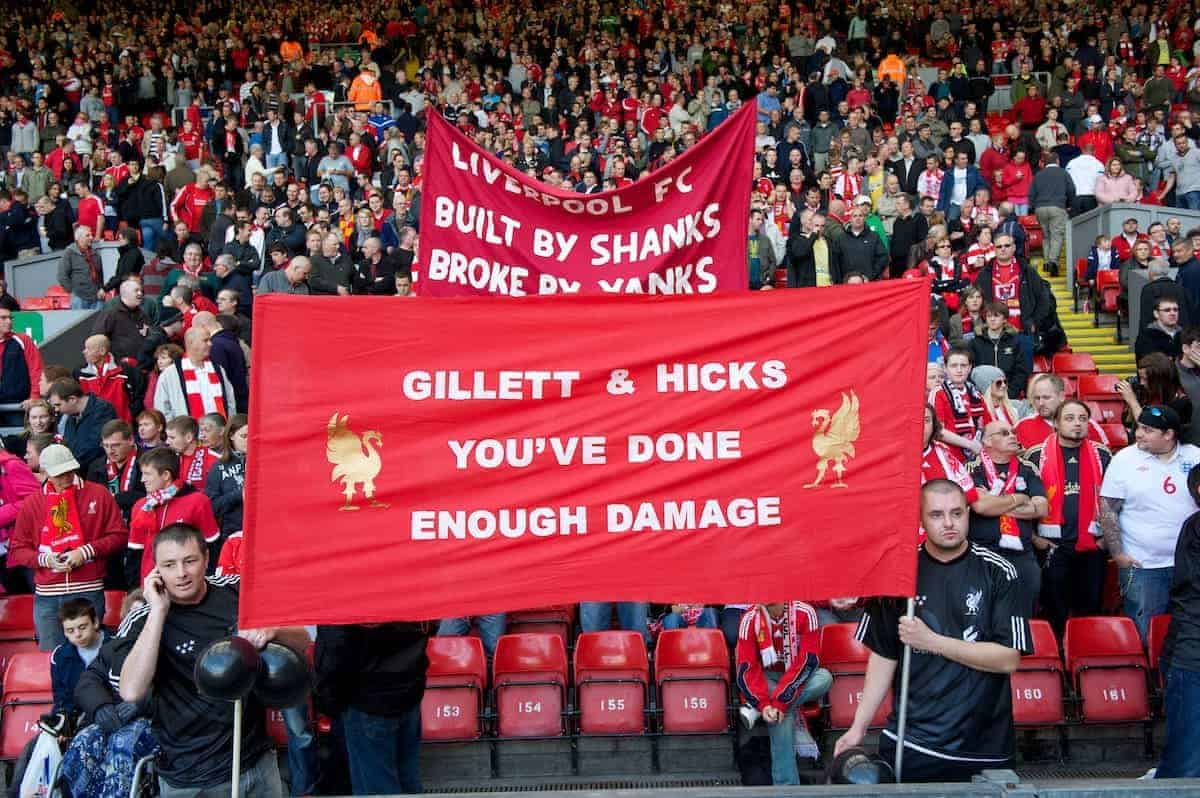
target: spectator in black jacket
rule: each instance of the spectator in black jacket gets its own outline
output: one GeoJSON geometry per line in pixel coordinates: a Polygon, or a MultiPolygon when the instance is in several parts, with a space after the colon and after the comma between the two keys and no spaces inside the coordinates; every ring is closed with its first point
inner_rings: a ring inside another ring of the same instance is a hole
{"type": "Polygon", "coordinates": [[[420,623],[393,622],[373,625],[318,626],[315,652],[316,696],[318,710],[342,718],[353,789],[356,795],[411,793],[421,793],[418,763],[421,722],[420,706],[428,663],[426,652],[427,633],[420,623]]]}
{"type": "Polygon", "coordinates": [[[849,222],[846,226],[844,235],[839,237],[834,248],[834,259],[837,269],[843,274],[856,271],[866,275],[870,281],[878,280],[888,269],[889,257],[888,252],[878,234],[866,226],[865,222],[867,213],[864,203],[855,205],[849,213],[849,222]]]}
{"type": "Polygon", "coordinates": [[[242,412],[230,417],[224,431],[222,458],[214,465],[207,478],[205,492],[212,504],[213,511],[219,522],[222,542],[230,535],[242,530],[246,448],[248,439],[247,416],[242,412]]]}
{"type": "Polygon", "coordinates": [[[979,273],[975,283],[987,302],[999,299],[996,286],[998,282],[1010,285],[1008,280],[996,280],[998,270],[1002,275],[1014,275],[1017,282],[1014,297],[1006,298],[1006,304],[1015,300],[1015,305],[1008,306],[1019,313],[1020,331],[1030,336],[1050,335],[1058,325],[1053,296],[1048,283],[1027,264],[1017,259],[1014,254],[1015,242],[1011,235],[999,234],[995,237],[996,259],[979,273]]]}
{"type": "Polygon", "coordinates": [[[889,243],[891,256],[891,277],[899,277],[908,267],[909,255],[912,247],[925,241],[929,231],[928,221],[922,214],[914,212],[914,202],[912,196],[902,192],[897,198],[898,215],[893,223],[892,235],[889,243]]]}
{"type": "Polygon", "coordinates": [[[353,294],[395,295],[395,278],[396,266],[394,260],[384,254],[382,242],[377,236],[370,236],[365,242],[362,249],[364,258],[356,265],[352,280],[352,290],[353,294]]]}
{"type": "Polygon", "coordinates": [[[227,316],[215,316],[207,311],[196,315],[193,326],[198,326],[208,334],[211,345],[210,360],[223,369],[233,389],[237,408],[244,411],[248,406],[248,369],[244,353],[237,334],[237,323],[234,318],[227,316]]]}
{"type": "Polygon", "coordinates": [[[116,411],[109,402],[84,392],[78,381],[73,378],[65,377],[54,381],[51,385],[47,398],[57,414],[67,416],[63,442],[73,453],[80,466],[79,470],[86,474],[96,461],[103,461],[104,455],[101,440],[102,429],[107,422],[116,419],[116,411]]]}
{"type": "Polygon", "coordinates": [[[0,188],[0,257],[7,259],[28,256],[40,253],[40,246],[36,214],[27,207],[27,194],[19,188],[11,192],[0,188]]]}
{"type": "Polygon", "coordinates": [[[255,265],[257,261],[257,252],[248,244],[249,253],[239,246],[234,250],[244,257],[240,261],[233,252],[223,252],[214,259],[213,269],[218,281],[218,293],[227,289],[237,291],[240,299],[245,296],[245,306],[244,311],[248,316],[251,312],[252,284],[255,265]]]}
{"type": "Polygon", "coordinates": [[[138,243],[138,233],[133,227],[126,227],[121,232],[122,242],[118,249],[118,262],[114,276],[105,283],[103,290],[114,293],[129,275],[140,275],[145,263],[144,256],[138,243]]]}
{"type": "Polygon", "coordinates": [[[273,243],[280,242],[287,248],[289,256],[302,255],[305,251],[305,239],[306,231],[304,226],[295,222],[292,212],[288,207],[282,205],[275,210],[274,217],[274,223],[267,229],[264,239],[263,251],[268,251],[273,243]]]}
{"type": "Polygon", "coordinates": [[[832,243],[824,236],[825,215],[806,208],[791,220],[787,245],[787,265],[788,275],[787,284],[789,288],[836,284],[842,282],[842,276],[837,264],[832,243]]]}
{"type": "Polygon", "coordinates": [[[1003,302],[986,302],[982,310],[986,327],[978,331],[968,344],[974,366],[991,365],[1003,371],[1007,380],[1007,392],[1010,399],[1019,398],[1027,384],[1030,374],[1016,331],[1009,323],[1008,308],[1003,302]]]}
{"type": "Polygon", "coordinates": [[[119,216],[141,232],[143,248],[156,253],[159,240],[170,234],[167,225],[170,200],[161,182],[165,174],[162,167],[155,166],[147,169],[145,174],[141,174],[141,168],[137,161],[131,161],[128,165],[130,176],[118,189],[119,216]]]}
{"type": "MultiPolygon", "coordinates": [[[[134,505],[147,494],[141,478],[141,470],[137,460],[137,447],[132,426],[124,420],[115,419],[106,423],[101,431],[101,443],[106,457],[94,461],[86,473],[88,481],[106,485],[113,496],[127,524],[134,505]]],[[[120,566],[115,571],[120,574],[120,566]]]]}

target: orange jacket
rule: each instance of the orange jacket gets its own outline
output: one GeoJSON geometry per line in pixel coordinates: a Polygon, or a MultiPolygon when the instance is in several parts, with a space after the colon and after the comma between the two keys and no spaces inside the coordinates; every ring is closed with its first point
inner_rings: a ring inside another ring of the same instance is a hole
{"type": "Polygon", "coordinates": [[[382,100],[382,94],[380,82],[373,72],[365,70],[354,79],[347,94],[348,101],[355,103],[356,110],[363,111],[370,110],[374,103],[382,100]]]}
{"type": "Polygon", "coordinates": [[[877,75],[878,79],[890,78],[898,87],[902,87],[905,81],[907,72],[904,62],[900,57],[894,54],[890,54],[881,61],[877,70],[877,75]]]}

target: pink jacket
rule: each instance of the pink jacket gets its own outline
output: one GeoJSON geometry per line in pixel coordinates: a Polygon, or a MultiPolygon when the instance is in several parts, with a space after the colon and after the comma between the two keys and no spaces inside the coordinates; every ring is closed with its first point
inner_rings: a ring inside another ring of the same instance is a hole
{"type": "Polygon", "coordinates": [[[1107,204],[1120,201],[1129,202],[1138,202],[1140,198],[1135,186],[1135,178],[1127,172],[1123,172],[1120,176],[1114,178],[1110,176],[1106,172],[1097,178],[1095,185],[1095,194],[1097,201],[1101,204],[1107,204]]]}
{"type": "Polygon", "coordinates": [[[7,451],[0,450],[0,549],[6,551],[18,513],[26,496],[40,489],[40,484],[24,461],[7,451]]]}

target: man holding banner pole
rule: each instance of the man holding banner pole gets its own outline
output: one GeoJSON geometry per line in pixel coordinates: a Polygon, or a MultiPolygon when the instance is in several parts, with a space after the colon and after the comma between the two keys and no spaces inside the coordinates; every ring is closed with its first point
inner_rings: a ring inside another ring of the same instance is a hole
{"type": "Polygon", "coordinates": [[[1017,669],[1021,654],[1032,650],[1028,619],[1024,614],[1016,568],[1001,556],[967,541],[969,510],[963,489],[948,480],[933,480],[921,489],[921,517],[927,536],[919,551],[914,615],[906,614],[899,599],[874,600],[860,623],[857,638],[872,650],[861,698],[851,728],[836,742],[835,755],[861,744],[870,722],[892,686],[897,697],[907,693],[906,707],[898,698],[880,739],[880,756],[897,763],[897,773],[904,782],[967,781],[984,769],[1012,768],[1015,750],[1010,674],[1017,669]],[[907,674],[897,674],[897,662],[911,650],[911,666],[907,674]],[[898,730],[900,716],[905,716],[906,729],[898,730]],[[902,736],[901,756],[897,756],[897,741],[902,736]]]}

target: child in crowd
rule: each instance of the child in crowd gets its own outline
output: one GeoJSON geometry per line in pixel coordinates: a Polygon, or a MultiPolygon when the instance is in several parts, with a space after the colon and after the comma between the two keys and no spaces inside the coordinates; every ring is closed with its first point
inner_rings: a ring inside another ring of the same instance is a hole
{"type": "Polygon", "coordinates": [[[75,687],[84,671],[96,657],[107,636],[97,617],[94,605],[88,599],[78,598],[64,602],[61,606],[58,615],[67,642],[55,648],[51,655],[51,679],[54,699],[53,712],[69,716],[75,713],[75,687]]]}

